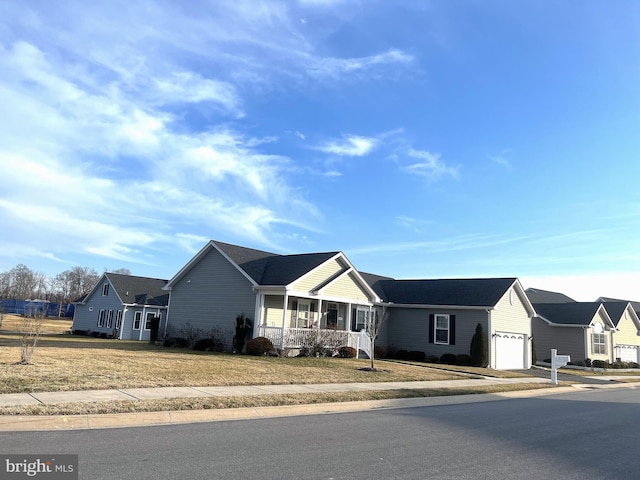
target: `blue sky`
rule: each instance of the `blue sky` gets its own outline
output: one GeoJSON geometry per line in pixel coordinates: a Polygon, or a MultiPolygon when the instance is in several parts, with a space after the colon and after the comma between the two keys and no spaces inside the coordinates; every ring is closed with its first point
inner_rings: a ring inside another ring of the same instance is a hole
{"type": "Polygon", "coordinates": [[[210,238],[282,254],[342,250],[359,270],[401,278],[518,276],[525,286],[561,291],[583,301],[602,295],[640,299],[640,3],[633,1],[472,1],[301,0],[297,2],[219,1],[141,1],[57,2],[0,0],[0,166],[2,173],[0,196],[0,270],[22,263],[52,276],[76,265],[104,269],[128,268],[136,275],[171,278],[210,238]]]}

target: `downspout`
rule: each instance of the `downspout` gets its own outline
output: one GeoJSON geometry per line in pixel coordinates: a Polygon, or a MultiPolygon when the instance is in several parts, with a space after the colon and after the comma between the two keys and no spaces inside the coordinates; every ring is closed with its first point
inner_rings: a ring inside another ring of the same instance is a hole
{"type": "Polygon", "coordinates": [[[166,339],[166,334],[167,334],[169,318],[170,310],[171,296],[172,298],[171,291],[170,289],[169,291],[169,295],[166,313],[165,325],[164,327],[163,338],[166,339]]]}
{"type": "Polygon", "coordinates": [[[255,286],[253,291],[256,291],[256,306],[255,306],[253,327],[252,338],[259,336],[260,327],[262,323],[263,310],[264,300],[264,294],[261,292],[255,290],[255,286]]]}
{"type": "Polygon", "coordinates": [[[281,335],[281,347],[284,351],[285,346],[284,343],[284,336],[285,328],[287,313],[288,301],[289,297],[288,295],[288,291],[285,289],[284,301],[283,310],[282,328],[281,335]]]}
{"type": "Polygon", "coordinates": [[[493,345],[494,341],[494,337],[492,329],[491,314],[491,310],[486,308],[487,316],[487,325],[488,335],[487,333],[489,339],[488,344],[489,368],[495,369],[496,365],[494,359],[494,347],[493,345]]]}

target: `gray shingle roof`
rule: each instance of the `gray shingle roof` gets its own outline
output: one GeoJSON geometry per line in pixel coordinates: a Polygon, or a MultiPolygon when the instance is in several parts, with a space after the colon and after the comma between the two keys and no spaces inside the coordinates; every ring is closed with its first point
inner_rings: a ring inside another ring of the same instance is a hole
{"type": "Polygon", "coordinates": [[[215,244],[259,285],[287,285],[299,278],[306,273],[317,267],[339,253],[335,252],[283,255],[247,248],[222,242],[214,241],[215,244]]]}
{"type": "Polygon", "coordinates": [[[513,284],[517,278],[481,278],[479,279],[441,279],[401,280],[379,280],[377,288],[381,288],[385,294],[384,301],[400,304],[433,305],[492,307],[496,305],[500,299],[513,284]]]}
{"type": "Polygon", "coordinates": [[[617,326],[630,302],[624,301],[607,301],[602,303],[609,316],[615,325],[617,326]]]}
{"type": "Polygon", "coordinates": [[[577,302],[573,303],[536,303],[533,305],[538,315],[544,318],[553,324],[562,325],[589,325],[601,304],[600,302],[577,302]]]}
{"type": "Polygon", "coordinates": [[[575,303],[575,300],[561,293],[549,291],[544,290],[535,288],[528,288],[525,292],[531,303],[575,303]]]}
{"type": "Polygon", "coordinates": [[[393,278],[365,272],[359,272],[362,277],[369,285],[374,291],[381,299],[386,299],[388,296],[384,290],[382,285],[382,281],[394,280],[393,278]]]}
{"type": "Polygon", "coordinates": [[[168,305],[169,294],[162,288],[167,284],[167,280],[112,273],[104,273],[111,283],[121,299],[126,304],[138,304],[164,306],[168,305]]]}

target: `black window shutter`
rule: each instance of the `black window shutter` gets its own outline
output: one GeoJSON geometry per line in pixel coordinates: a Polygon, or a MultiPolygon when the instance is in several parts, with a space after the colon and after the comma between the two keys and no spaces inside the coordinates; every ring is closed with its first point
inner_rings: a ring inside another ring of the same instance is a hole
{"type": "Polygon", "coordinates": [[[434,314],[429,314],[429,343],[434,343],[434,314]]]}
{"type": "Polygon", "coordinates": [[[455,324],[456,316],[454,315],[450,315],[450,337],[449,341],[450,345],[455,345],[455,341],[456,331],[455,324]]]}

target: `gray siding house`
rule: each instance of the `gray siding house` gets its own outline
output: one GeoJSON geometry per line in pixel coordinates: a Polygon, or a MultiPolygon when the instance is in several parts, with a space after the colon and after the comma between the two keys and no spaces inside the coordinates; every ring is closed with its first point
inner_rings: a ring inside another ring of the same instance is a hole
{"type": "Polygon", "coordinates": [[[112,273],[104,273],[93,288],[76,306],[73,319],[72,331],[78,333],[95,334],[111,338],[141,340],[148,340],[150,336],[150,327],[153,317],[160,317],[161,324],[166,321],[166,314],[169,297],[168,292],[163,290],[168,280],[157,279],[112,273]]]}
{"type": "Polygon", "coordinates": [[[225,333],[225,348],[231,349],[235,318],[241,313],[253,321],[253,336],[269,337],[275,346],[287,350],[295,350],[307,345],[320,335],[335,344],[347,345],[367,351],[361,332],[374,304],[379,298],[341,252],[332,252],[289,255],[281,255],[211,240],[168,283],[165,289],[171,292],[166,335],[178,332],[188,326],[207,332],[214,328],[225,333]]]}
{"type": "Polygon", "coordinates": [[[428,355],[469,353],[471,340],[478,323],[482,324],[489,338],[490,367],[500,369],[527,368],[531,365],[531,321],[534,311],[518,279],[398,280],[357,271],[342,252],[328,252],[291,255],[281,255],[211,240],[164,287],[171,294],[165,332],[169,337],[188,326],[207,332],[214,328],[226,333],[226,348],[231,349],[235,317],[242,313],[253,321],[253,336],[267,336],[278,348],[294,350],[301,348],[319,336],[335,345],[349,345],[369,355],[371,346],[364,331],[377,307],[387,307],[388,316],[376,344],[386,349],[391,348],[423,351],[428,355]]]}
{"type": "Polygon", "coordinates": [[[550,349],[556,349],[559,354],[570,355],[572,363],[583,362],[588,359],[593,360],[603,360],[612,362],[614,349],[613,338],[614,325],[609,315],[601,302],[575,302],[571,303],[533,303],[536,315],[532,323],[532,328],[535,341],[537,358],[541,360],[550,359],[550,349]]]}
{"type": "Polygon", "coordinates": [[[373,281],[372,287],[379,293],[382,302],[388,306],[390,313],[386,331],[386,344],[387,348],[423,351],[426,355],[439,357],[446,353],[456,354],[469,354],[471,341],[477,325],[481,324],[489,339],[489,367],[497,369],[521,369],[531,367],[531,320],[534,310],[517,278],[453,279],[442,279],[400,280],[366,277],[373,281]]]}

